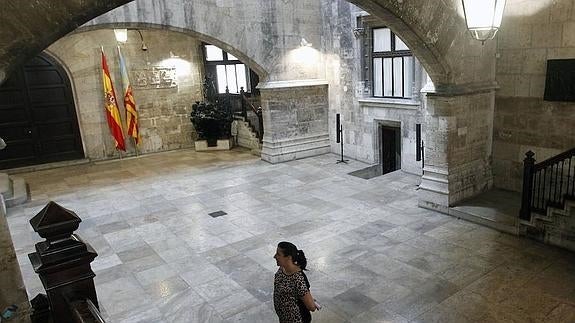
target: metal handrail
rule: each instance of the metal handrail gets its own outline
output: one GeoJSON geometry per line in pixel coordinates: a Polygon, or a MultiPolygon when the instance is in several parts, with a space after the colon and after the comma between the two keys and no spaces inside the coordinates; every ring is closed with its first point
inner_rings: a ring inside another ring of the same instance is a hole
{"type": "Polygon", "coordinates": [[[573,157],[575,156],[575,148],[574,148],[547,159],[541,162],[536,164],[534,170],[537,171],[545,168],[549,166],[554,165],[560,162],[573,157]]]}
{"type": "Polygon", "coordinates": [[[254,108],[256,107],[248,100],[248,98],[244,95],[243,90],[240,94],[242,98],[251,108],[253,112],[257,114],[258,113],[258,109],[254,108]]]}
{"type": "Polygon", "coordinates": [[[523,180],[522,201],[520,213],[520,218],[527,221],[531,221],[531,212],[533,212],[545,215],[548,206],[563,207],[567,197],[575,197],[575,147],[550,158],[539,163],[535,164],[534,154],[532,151],[528,151],[524,160],[524,171],[523,180]]]}

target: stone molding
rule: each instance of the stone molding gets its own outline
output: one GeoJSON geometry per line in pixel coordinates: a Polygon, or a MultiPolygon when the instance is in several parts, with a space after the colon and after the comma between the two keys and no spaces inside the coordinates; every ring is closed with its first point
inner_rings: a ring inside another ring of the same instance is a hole
{"type": "Polygon", "coordinates": [[[304,137],[286,139],[271,141],[264,139],[261,155],[262,160],[272,163],[277,163],[324,154],[330,152],[329,135],[328,133],[304,137]]]}
{"type": "Polygon", "coordinates": [[[421,89],[421,93],[431,96],[450,97],[471,95],[483,93],[493,92],[499,89],[499,84],[495,81],[490,82],[482,82],[459,84],[442,84],[434,85],[433,83],[429,82],[421,89]]]}
{"type": "Polygon", "coordinates": [[[328,81],[321,79],[308,79],[304,80],[295,80],[281,81],[261,82],[257,87],[258,89],[263,90],[280,90],[288,88],[306,87],[317,86],[328,86],[328,81]]]}
{"type": "Polygon", "coordinates": [[[378,98],[362,98],[357,100],[362,108],[374,108],[393,109],[414,110],[418,110],[421,105],[421,102],[412,100],[385,99],[378,98]]]}

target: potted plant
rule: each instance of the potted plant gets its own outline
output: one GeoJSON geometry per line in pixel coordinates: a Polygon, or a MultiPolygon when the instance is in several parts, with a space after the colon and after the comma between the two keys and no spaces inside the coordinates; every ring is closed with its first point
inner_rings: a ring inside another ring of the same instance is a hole
{"type": "MultiPolygon", "coordinates": [[[[198,136],[197,141],[207,141],[207,147],[218,147],[218,140],[229,140],[231,136],[230,130],[233,119],[230,111],[229,94],[220,99],[217,94],[213,80],[206,76],[204,84],[204,102],[197,101],[193,104],[190,119],[193,124],[198,136]]],[[[196,148],[198,151],[198,142],[196,142],[196,148]]],[[[228,147],[223,149],[230,149],[228,143],[228,147]]]]}

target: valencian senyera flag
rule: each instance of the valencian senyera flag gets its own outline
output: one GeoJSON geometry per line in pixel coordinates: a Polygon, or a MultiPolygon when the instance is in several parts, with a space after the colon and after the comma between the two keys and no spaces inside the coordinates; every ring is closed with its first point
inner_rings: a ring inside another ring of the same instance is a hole
{"type": "Polygon", "coordinates": [[[103,48],[101,53],[102,59],[103,81],[105,101],[105,111],[107,120],[111,134],[114,137],[116,149],[125,151],[125,144],[121,126],[121,121],[120,114],[109,70],[104,53],[103,48]]]}
{"type": "Polygon", "coordinates": [[[123,89],[124,103],[126,114],[127,135],[133,137],[136,145],[140,143],[139,129],[138,122],[138,115],[131,85],[128,74],[127,67],[119,46],[118,45],[118,49],[120,68],[121,72],[123,89]]]}

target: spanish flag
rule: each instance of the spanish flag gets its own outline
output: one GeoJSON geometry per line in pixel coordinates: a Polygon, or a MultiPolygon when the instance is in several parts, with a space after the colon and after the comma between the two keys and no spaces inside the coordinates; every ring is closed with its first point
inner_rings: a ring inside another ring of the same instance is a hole
{"type": "Polygon", "coordinates": [[[124,101],[124,106],[126,111],[126,115],[127,135],[133,137],[136,145],[140,143],[139,129],[138,122],[138,114],[136,108],[135,100],[133,96],[133,92],[131,84],[129,78],[126,64],[122,54],[119,45],[118,50],[120,67],[122,78],[123,91],[124,101]]]}
{"type": "Polygon", "coordinates": [[[103,80],[104,91],[105,109],[107,120],[111,134],[114,137],[116,150],[120,150],[125,151],[125,144],[121,126],[121,120],[116,98],[116,97],[105,56],[102,48],[101,54],[102,58],[103,80]]]}

